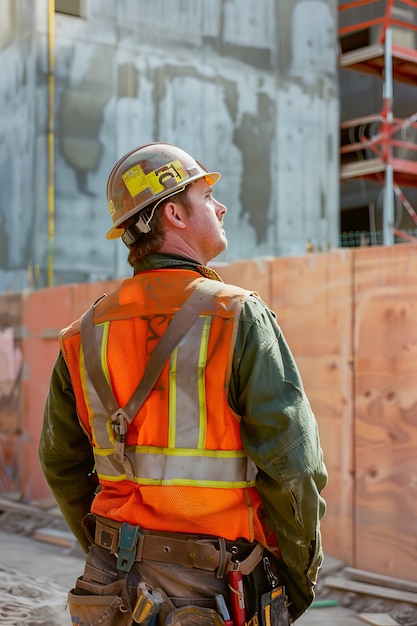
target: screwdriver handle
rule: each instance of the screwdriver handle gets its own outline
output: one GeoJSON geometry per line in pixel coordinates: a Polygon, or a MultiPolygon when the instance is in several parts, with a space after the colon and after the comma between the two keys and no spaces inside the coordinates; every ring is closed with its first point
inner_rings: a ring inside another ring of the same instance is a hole
{"type": "Polygon", "coordinates": [[[229,577],[230,599],[234,626],[245,626],[246,620],[245,601],[243,587],[243,579],[241,571],[237,570],[231,570],[229,573],[229,577]]]}

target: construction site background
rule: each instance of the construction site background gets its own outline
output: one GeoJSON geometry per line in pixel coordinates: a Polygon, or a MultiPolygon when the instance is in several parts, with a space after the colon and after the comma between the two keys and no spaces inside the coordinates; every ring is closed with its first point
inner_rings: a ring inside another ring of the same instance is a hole
{"type": "MultiPolygon", "coordinates": [[[[401,245],[347,249],[288,258],[263,258],[214,266],[225,281],[256,290],[277,314],[279,322],[294,354],[320,428],[321,439],[330,478],[324,494],[328,504],[328,511],[323,523],[324,550],[354,567],[417,582],[415,529],[417,521],[417,485],[415,479],[415,453],[417,442],[417,329],[414,316],[417,306],[417,246],[406,243],[401,245]]],[[[0,491],[27,503],[37,502],[51,497],[38,465],[37,451],[44,406],[52,368],[59,351],[58,331],[81,315],[97,297],[114,289],[117,281],[68,285],[42,290],[0,295],[0,375],[1,394],[0,425],[0,491]]]]}
{"type": "MultiPolygon", "coordinates": [[[[215,266],[225,281],[256,290],[275,312],[299,366],[319,427],[330,480],[324,494],[329,508],[322,527],[325,553],[355,568],[397,581],[398,601],[417,603],[408,593],[417,591],[415,526],[417,519],[415,464],[417,409],[417,331],[413,320],[417,301],[417,212],[417,115],[415,111],[417,76],[417,2],[413,0],[324,0],[196,2],[171,1],[169,12],[160,12],[161,2],[141,3],[141,13],[131,0],[75,2],[44,0],[0,0],[0,90],[2,150],[0,154],[0,293],[0,338],[0,492],[8,501],[49,511],[51,496],[41,474],[37,457],[39,434],[50,375],[59,349],[58,333],[128,272],[124,247],[106,242],[105,180],[116,159],[135,145],[158,139],[178,144],[223,173],[217,196],[231,208],[228,215],[229,250],[215,266]],[[69,5],[80,9],[68,14],[69,5]]],[[[399,623],[416,626],[417,613],[399,610],[399,623]]],[[[356,587],[345,579],[336,582],[349,592],[356,587]]],[[[380,606],[389,591],[378,589],[380,606]]]]}
{"type": "Polygon", "coordinates": [[[220,259],[228,263],[245,258],[264,256],[294,256],[303,254],[309,241],[317,251],[338,247],[339,205],[339,110],[337,54],[337,10],[334,0],[261,0],[116,0],[0,0],[0,292],[83,282],[94,282],[123,277],[128,270],[123,247],[104,239],[110,223],[105,188],[110,171],[120,157],[141,144],[157,141],[178,145],[210,169],[223,174],[216,186],[216,197],[229,208],[228,219],[229,246],[220,259]]]}

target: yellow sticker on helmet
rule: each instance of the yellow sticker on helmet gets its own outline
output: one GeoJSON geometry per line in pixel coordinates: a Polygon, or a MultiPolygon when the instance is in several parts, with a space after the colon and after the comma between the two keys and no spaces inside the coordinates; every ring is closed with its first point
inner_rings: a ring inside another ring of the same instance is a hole
{"type": "Polygon", "coordinates": [[[140,165],[136,165],[122,175],[122,177],[131,196],[134,197],[145,190],[151,190],[154,196],[157,196],[165,191],[174,188],[180,183],[190,177],[187,171],[181,162],[177,159],[160,167],[146,175],[140,165]]]}
{"type": "Polygon", "coordinates": [[[189,174],[184,167],[181,162],[177,159],[163,166],[148,174],[146,177],[155,196],[156,195],[174,187],[179,183],[189,178],[189,174]]]}
{"type": "Polygon", "coordinates": [[[116,212],[114,205],[111,199],[108,203],[108,207],[110,214],[111,217],[113,217],[113,216],[116,212]]]}
{"type": "Polygon", "coordinates": [[[147,182],[146,177],[140,165],[136,165],[130,169],[123,174],[122,177],[129,192],[132,197],[134,197],[144,190],[148,188],[149,186],[147,182]]]}

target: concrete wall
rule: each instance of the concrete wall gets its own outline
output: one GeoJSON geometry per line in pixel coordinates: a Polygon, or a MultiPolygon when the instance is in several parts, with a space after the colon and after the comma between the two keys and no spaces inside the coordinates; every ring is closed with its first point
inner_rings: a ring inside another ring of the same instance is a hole
{"type": "MultiPolygon", "coordinates": [[[[88,0],[84,18],[55,13],[55,201],[53,259],[55,284],[100,280],[128,273],[124,245],[104,240],[109,224],[105,194],[106,179],[116,159],[136,145],[156,140],[177,143],[207,165],[223,173],[215,194],[230,208],[225,222],[231,244],[220,260],[226,262],[256,256],[302,255],[309,240],[317,250],[337,247],[339,204],[338,167],[337,13],[335,0],[264,0],[259,4],[248,0],[117,0],[88,0]]],[[[47,0],[0,0],[2,41],[0,55],[0,101],[5,114],[0,117],[0,183],[8,192],[0,200],[0,291],[26,286],[45,287],[49,248],[47,191],[48,61],[47,0]]]]}
{"type": "Polygon", "coordinates": [[[35,241],[42,240],[42,230],[37,227],[38,210],[41,202],[45,204],[46,196],[45,166],[46,162],[46,143],[39,130],[40,124],[45,125],[38,117],[39,112],[46,111],[47,95],[37,64],[39,56],[35,17],[35,4],[29,0],[0,0],[0,228],[0,291],[21,289],[27,285],[27,265],[41,261],[35,258],[35,241]]]}

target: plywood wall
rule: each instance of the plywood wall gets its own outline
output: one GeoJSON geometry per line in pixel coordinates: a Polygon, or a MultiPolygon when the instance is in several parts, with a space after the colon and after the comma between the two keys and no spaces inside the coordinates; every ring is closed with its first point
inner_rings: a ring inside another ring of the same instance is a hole
{"type": "MultiPolygon", "coordinates": [[[[324,493],[329,508],[322,527],[325,552],[355,567],[416,581],[417,547],[415,537],[417,522],[417,486],[415,454],[417,442],[417,247],[410,244],[396,246],[335,251],[289,258],[267,258],[214,266],[223,279],[257,291],[277,314],[279,323],[295,357],[308,395],[319,424],[322,445],[329,474],[329,483],[324,493]]],[[[9,456],[24,450],[18,464],[20,475],[16,476],[23,499],[31,501],[51,497],[38,467],[37,450],[43,410],[51,371],[58,352],[58,331],[80,315],[102,293],[111,291],[118,283],[112,282],[72,285],[23,294],[0,296],[0,331],[12,326],[23,353],[23,378],[15,383],[20,395],[20,410],[14,415],[19,424],[14,441],[17,452],[7,445],[9,456]],[[8,309],[16,312],[13,318],[4,314],[8,309]]],[[[0,425],[0,436],[5,438],[8,425],[3,421],[0,425]]]]}
{"type": "Polygon", "coordinates": [[[316,254],[290,258],[262,259],[249,263],[241,262],[217,270],[226,282],[239,282],[242,286],[257,290],[262,298],[277,314],[279,324],[295,357],[313,409],[319,423],[321,439],[329,474],[329,483],[324,494],[328,504],[328,513],[323,522],[323,541],[325,550],[352,564],[354,558],[353,537],[353,491],[354,479],[352,438],[353,434],[353,397],[352,340],[353,316],[351,283],[353,256],[351,251],[340,250],[326,254],[316,254]]]}
{"type": "Polygon", "coordinates": [[[326,551],[333,553],[337,547],[338,557],[348,562],[352,562],[353,554],[352,534],[353,512],[353,446],[352,441],[353,421],[352,354],[352,317],[351,284],[352,255],[342,250],[327,254],[307,256],[295,259],[276,259],[273,264],[273,289],[271,305],[277,312],[281,327],[296,358],[310,402],[319,423],[321,440],[329,475],[329,481],[325,495],[328,505],[328,514],[323,521],[323,544],[326,551]]]}
{"type": "Polygon", "coordinates": [[[355,365],[354,375],[355,399],[355,427],[356,485],[355,562],[358,568],[367,568],[371,565],[373,570],[389,575],[416,580],[417,546],[416,536],[417,522],[417,253],[416,247],[402,246],[397,248],[358,251],[355,256],[354,295],[355,332],[354,337],[355,365]]]}

